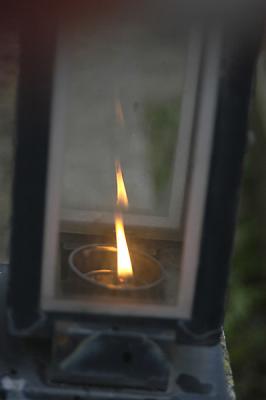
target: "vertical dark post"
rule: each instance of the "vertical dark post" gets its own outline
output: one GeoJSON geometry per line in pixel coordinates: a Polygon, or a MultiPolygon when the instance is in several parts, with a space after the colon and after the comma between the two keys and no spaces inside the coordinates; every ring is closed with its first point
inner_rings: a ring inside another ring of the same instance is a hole
{"type": "Polygon", "coordinates": [[[21,10],[20,21],[20,56],[16,127],[16,150],[13,192],[13,204],[9,285],[8,305],[13,327],[17,332],[26,330],[39,319],[38,314],[43,230],[45,193],[49,134],[51,92],[52,88],[52,77],[55,41],[55,21],[53,13],[41,3],[36,2],[25,9],[21,10]]]}
{"type": "Polygon", "coordinates": [[[218,333],[223,323],[225,297],[229,271],[229,265],[233,241],[242,170],[247,136],[249,108],[254,68],[257,56],[260,32],[256,32],[255,28],[252,24],[252,32],[246,32],[239,35],[226,36],[224,44],[224,56],[220,72],[220,84],[213,146],[205,213],[202,237],[200,260],[194,304],[192,322],[190,326],[193,331],[199,334],[218,333]]]}

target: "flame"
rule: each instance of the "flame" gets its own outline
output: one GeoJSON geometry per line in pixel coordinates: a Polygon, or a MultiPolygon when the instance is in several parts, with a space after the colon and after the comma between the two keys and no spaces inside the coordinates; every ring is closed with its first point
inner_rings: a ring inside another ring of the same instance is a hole
{"type": "Polygon", "coordinates": [[[124,206],[126,209],[128,206],[128,199],[126,190],[123,177],[121,166],[119,161],[116,161],[115,168],[116,166],[116,171],[117,191],[117,205],[120,206],[124,206]]]}
{"type": "Polygon", "coordinates": [[[129,278],[133,276],[133,271],[129,252],[125,235],[123,219],[121,214],[116,214],[115,219],[116,236],[117,246],[117,273],[118,277],[120,280],[124,280],[129,278]]]}
{"type": "MultiPolygon", "coordinates": [[[[121,212],[117,212],[115,215],[115,224],[117,247],[117,273],[118,279],[123,280],[129,279],[133,276],[133,272],[132,265],[128,248],[125,234],[123,218],[121,212]]],[[[116,171],[117,193],[117,206],[127,208],[128,206],[128,199],[122,173],[121,167],[119,161],[116,161],[116,171]]]]}

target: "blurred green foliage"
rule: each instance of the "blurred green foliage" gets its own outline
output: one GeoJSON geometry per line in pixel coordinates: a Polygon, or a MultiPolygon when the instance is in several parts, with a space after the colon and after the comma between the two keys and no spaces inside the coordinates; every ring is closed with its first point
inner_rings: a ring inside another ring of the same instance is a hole
{"type": "Polygon", "coordinates": [[[255,136],[252,140],[246,160],[245,171],[243,182],[239,220],[236,235],[235,250],[232,263],[232,267],[229,302],[227,309],[225,328],[235,382],[237,399],[242,400],[266,400],[266,347],[265,343],[266,335],[266,204],[266,137],[258,112],[254,112],[252,128],[255,136]]]}
{"type": "Polygon", "coordinates": [[[180,105],[180,99],[169,102],[164,102],[161,104],[147,104],[144,113],[144,119],[145,129],[149,143],[149,155],[152,168],[155,188],[158,194],[163,193],[169,184],[169,180],[171,177],[174,158],[176,148],[177,134],[179,125],[180,105]]]}
{"type": "Polygon", "coordinates": [[[0,262],[8,262],[8,247],[10,228],[10,222],[11,204],[10,199],[13,168],[13,155],[14,145],[13,141],[15,128],[15,108],[16,94],[17,72],[17,63],[18,49],[17,42],[13,35],[0,32],[0,262]]]}

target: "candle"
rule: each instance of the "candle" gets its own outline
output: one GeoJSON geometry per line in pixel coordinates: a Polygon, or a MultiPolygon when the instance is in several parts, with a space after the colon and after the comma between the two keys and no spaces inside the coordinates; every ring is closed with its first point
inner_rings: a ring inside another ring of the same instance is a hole
{"type": "Polygon", "coordinates": [[[135,250],[132,254],[132,268],[134,275],[134,279],[119,279],[117,272],[117,250],[114,246],[96,245],[87,245],[75,249],[70,255],[69,260],[69,264],[74,273],[87,282],[109,290],[122,290],[127,291],[148,289],[158,285],[162,280],[164,276],[164,270],[161,264],[154,258],[148,254],[135,250]]]}

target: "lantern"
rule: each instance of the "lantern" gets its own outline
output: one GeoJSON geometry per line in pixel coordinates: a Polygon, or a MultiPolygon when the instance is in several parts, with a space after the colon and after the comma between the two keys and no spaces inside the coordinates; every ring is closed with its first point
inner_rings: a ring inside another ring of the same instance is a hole
{"type": "Polygon", "coordinates": [[[236,201],[245,142],[246,125],[253,65],[256,51],[257,30],[243,29],[227,31],[215,18],[212,24],[190,18],[177,1],[145,1],[139,3],[115,1],[59,6],[45,14],[35,6],[33,15],[27,16],[22,35],[17,117],[17,146],[13,201],[13,218],[8,300],[9,333],[39,342],[39,350],[47,343],[52,352],[46,360],[46,383],[31,383],[26,390],[29,396],[37,390],[53,398],[91,398],[164,399],[191,398],[196,395],[226,399],[220,340],[229,257],[232,243],[236,201]]]}

